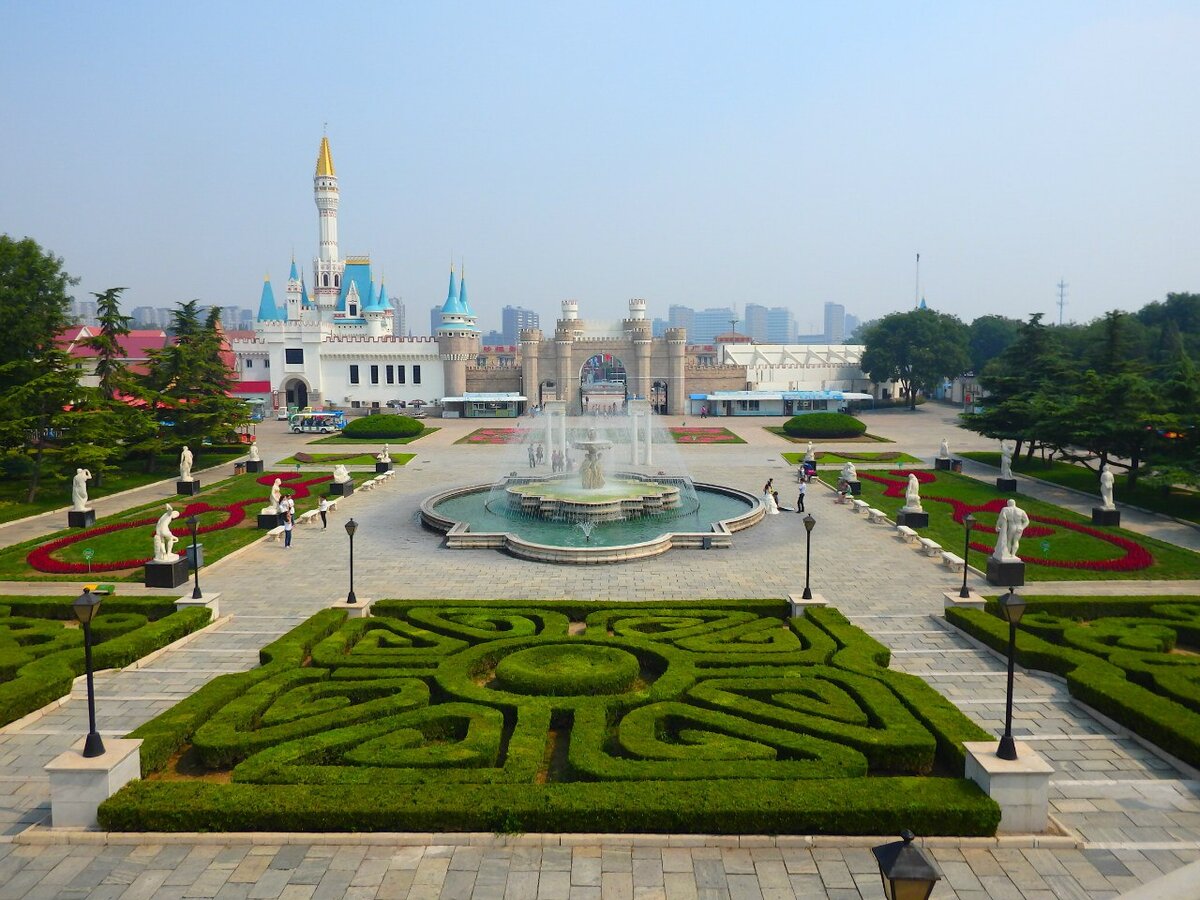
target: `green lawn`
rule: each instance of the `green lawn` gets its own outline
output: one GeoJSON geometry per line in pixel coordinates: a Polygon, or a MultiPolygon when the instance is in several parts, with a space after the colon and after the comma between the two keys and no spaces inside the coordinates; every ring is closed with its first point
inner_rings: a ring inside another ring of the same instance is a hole
{"type": "MultiPolygon", "coordinates": [[[[968,477],[946,472],[922,473],[920,477],[936,479],[920,486],[924,510],[930,514],[930,527],[919,530],[922,535],[934,539],[950,552],[961,553],[965,529],[954,519],[952,503],[933,499],[938,496],[964,505],[962,511],[972,511],[978,525],[994,528],[997,509],[1008,499],[1014,499],[1031,516],[1060,520],[1056,523],[1032,521],[1021,542],[1020,553],[1027,563],[1026,576],[1028,581],[1135,579],[1200,579],[1200,555],[1124,529],[1094,529],[1124,544],[1120,546],[1077,528],[1092,530],[1089,519],[1068,510],[1025,496],[1000,494],[993,486],[968,477]],[[1139,546],[1151,555],[1152,563],[1146,567],[1109,569],[1091,567],[1109,560],[1137,560],[1139,546]],[[990,504],[993,510],[978,509],[990,504]]],[[[908,474],[894,476],[860,471],[863,500],[893,517],[904,503],[903,487],[908,474]],[[898,484],[897,497],[884,496],[886,486],[872,478],[885,477],[898,484]]],[[[977,529],[973,535],[971,562],[982,568],[994,542],[994,532],[977,529]]]]}
{"type": "Polygon", "coordinates": [[[381,445],[385,442],[393,444],[407,444],[441,430],[437,427],[427,426],[422,432],[411,437],[382,439],[378,438],[360,438],[348,437],[338,434],[316,439],[308,442],[310,444],[364,445],[381,445]]]}
{"type": "MultiPolygon", "coordinates": [[[[0,522],[6,522],[70,506],[72,471],[69,475],[55,474],[43,477],[36,499],[31,503],[24,502],[29,483],[23,478],[0,478],[0,522]]],[[[154,473],[144,472],[145,460],[130,460],[122,462],[116,470],[106,475],[101,486],[92,481],[88,485],[89,499],[93,500],[164,480],[169,480],[177,476],[176,457],[161,456],[154,473]]],[[[194,471],[226,463],[243,456],[249,451],[245,446],[227,447],[203,447],[194,453],[194,471]]]]}
{"type": "MultiPolygon", "coordinates": [[[[296,454],[279,461],[276,465],[281,466],[289,466],[302,465],[306,466],[343,464],[348,466],[363,465],[369,465],[373,466],[376,462],[376,455],[369,453],[315,453],[311,454],[303,454],[308,459],[298,460],[296,454]]],[[[391,455],[391,460],[395,466],[402,466],[415,457],[413,453],[396,453],[391,455]]]]}
{"type": "MultiPolygon", "coordinates": [[[[857,436],[845,438],[820,438],[812,440],[820,440],[832,443],[889,443],[894,442],[884,437],[868,433],[857,436]]],[[[763,426],[767,431],[793,443],[807,443],[810,438],[806,437],[794,437],[786,433],[781,426],[763,426]]]]}
{"type": "MultiPolygon", "coordinates": [[[[1114,467],[1114,497],[1116,501],[1200,524],[1200,492],[1178,488],[1170,489],[1148,487],[1140,484],[1130,490],[1126,475],[1114,467]]],[[[1023,456],[1013,460],[1013,472],[1099,496],[1098,474],[1082,466],[1057,460],[1045,461],[1039,458],[1028,459],[1023,456]]],[[[959,455],[998,468],[1000,456],[999,452],[973,451],[959,455]]]]}
{"type": "MultiPolygon", "coordinates": [[[[852,461],[857,464],[868,463],[890,463],[898,465],[909,463],[923,463],[921,459],[898,451],[886,452],[840,452],[816,451],[814,455],[818,465],[839,466],[848,461],[852,461]]],[[[784,460],[793,465],[798,465],[803,462],[805,453],[796,452],[787,452],[782,454],[784,460]]]]}
{"type": "MultiPolygon", "coordinates": [[[[263,536],[256,526],[258,511],[267,506],[270,486],[257,483],[257,474],[244,474],[217,483],[194,498],[178,497],[171,505],[182,513],[173,526],[173,532],[181,537],[174,550],[182,554],[190,539],[185,520],[192,509],[196,511],[201,529],[245,516],[231,527],[199,534],[199,542],[203,544],[206,563],[211,563],[263,536]]],[[[99,520],[96,526],[123,525],[127,526],[72,542],[53,551],[52,559],[61,563],[86,565],[85,548],[94,551],[92,566],[151,557],[154,523],[164,508],[160,501],[99,520]],[[131,528],[126,523],[144,522],[131,528]]],[[[34,548],[65,538],[79,537],[86,533],[79,530],[62,530],[35,540],[0,550],[0,580],[93,580],[141,582],[145,575],[141,565],[110,571],[97,571],[90,576],[85,572],[43,572],[29,564],[27,557],[34,548]]],[[[308,496],[295,498],[297,514],[316,507],[320,496],[328,491],[328,475],[309,472],[297,479],[295,472],[269,473],[272,478],[282,475],[284,492],[304,493],[289,485],[289,481],[307,486],[308,496]]]]}

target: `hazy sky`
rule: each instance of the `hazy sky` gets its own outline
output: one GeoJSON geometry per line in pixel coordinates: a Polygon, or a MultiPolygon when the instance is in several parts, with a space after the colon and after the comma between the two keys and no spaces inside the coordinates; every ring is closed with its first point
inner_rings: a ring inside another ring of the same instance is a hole
{"type": "Polygon", "coordinates": [[[1133,309],[1170,291],[1200,291],[1200,52],[1200,5],[1193,2],[1055,2],[851,3],[555,2],[401,3],[7,2],[2,5],[0,231],[38,239],[82,279],[76,295],[126,284],[128,305],[169,305],[184,298],[256,308],[264,273],[282,293],[292,250],[310,273],[318,237],[311,176],[326,121],[341,187],[341,252],[368,253],[421,331],[443,294],[450,257],[465,258],[471,298],[484,328],[497,327],[503,304],[524,305],[553,320],[563,298],[577,298],[583,315],[615,317],[635,295],[665,319],[668,305],[791,305],[802,332],[819,330],[825,300],[866,318],[913,306],[915,253],[928,305],[970,319],[984,313],[1055,313],[1056,281],[1070,283],[1067,319],[1088,320],[1111,308],[1133,309]]]}

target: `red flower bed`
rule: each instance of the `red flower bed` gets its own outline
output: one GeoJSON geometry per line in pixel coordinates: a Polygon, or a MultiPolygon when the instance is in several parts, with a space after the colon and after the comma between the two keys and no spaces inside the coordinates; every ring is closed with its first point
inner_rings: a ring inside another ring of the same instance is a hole
{"type": "MultiPolygon", "coordinates": [[[[152,557],[92,563],[90,567],[85,563],[67,563],[53,557],[54,552],[83,541],[117,531],[155,525],[159,515],[147,518],[106,524],[48,542],[27,553],[26,561],[35,570],[51,574],[76,575],[117,571],[135,568],[146,564],[152,557]]],[[[251,498],[236,503],[222,506],[212,506],[203,501],[190,503],[180,510],[180,516],[171,527],[172,533],[183,538],[191,536],[185,521],[189,516],[221,511],[226,514],[223,520],[198,527],[197,534],[203,534],[235,527],[246,519],[246,508],[264,503],[264,498],[251,498]]],[[[255,481],[269,487],[277,477],[300,499],[310,496],[309,487],[332,479],[332,475],[320,476],[299,481],[303,476],[295,472],[263,475],[255,481]]]]}
{"type": "Polygon", "coordinates": [[[674,440],[678,443],[703,443],[707,444],[728,443],[741,443],[740,439],[726,428],[720,427],[671,427],[669,430],[674,440]]]}
{"type": "Polygon", "coordinates": [[[483,428],[474,431],[458,441],[458,443],[473,444],[506,444],[516,442],[519,434],[519,429],[513,428],[483,428]]]}
{"type": "MultiPolygon", "coordinates": [[[[1065,569],[1083,569],[1097,571],[1137,571],[1151,566],[1154,561],[1152,554],[1135,541],[1081,524],[1063,519],[1029,514],[1032,523],[1024,532],[1025,537],[1044,537],[1054,534],[1056,527],[1081,533],[1113,545],[1124,551],[1123,556],[1101,560],[1056,560],[1037,557],[1023,553],[1018,555],[1026,563],[1065,569]]],[[[1007,503],[1007,498],[996,498],[981,505],[970,505],[955,498],[930,495],[923,495],[921,499],[950,504],[954,521],[961,524],[968,513],[986,512],[999,513],[1007,503]]],[[[898,481],[882,476],[862,473],[860,477],[886,485],[884,495],[893,498],[905,497],[908,474],[915,474],[919,482],[927,484],[937,481],[937,477],[933,473],[892,470],[888,474],[903,476],[905,481],[898,481]]],[[[971,548],[979,552],[991,554],[995,546],[972,541],[971,548]]],[[[995,528],[977,523],[972,531],[995,534],[995,528]]]]}

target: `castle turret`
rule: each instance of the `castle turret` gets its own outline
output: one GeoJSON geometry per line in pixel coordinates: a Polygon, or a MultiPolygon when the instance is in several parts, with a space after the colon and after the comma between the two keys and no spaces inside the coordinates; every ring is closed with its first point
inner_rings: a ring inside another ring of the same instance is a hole
{"type": "Polygon", "coordinates": [[[286,318],[290,321],[299,321],[303,310],[302,304],[303,288],[295,260],[293,257],[289,274],[286,295],[286,318]]]}
{"type": "Polygon", "coordinates": [[[257,317],[258,321],[278,321],[285,319],[285,313],[277,307],[275,300],[272,286],[268,275],[264,280],[257,317]]]}
{"type": "Polygon", "coordinates": [[[668,403],[668,415],[686,415],[685,355],[686,349],[686,328],[668,328],[665,335],[668,347],[668,377],[667,381],[668,403]]]}
{"type": "Polygon", "coordinates": [[[442,324],[437,330],[436,337],[443,366],[444,378],[444,388],[446,396],[461,397],[466,391],[466,367],[477,359],[480,346],[480,333],[473,313],[465,300],[465,290],[456,283],[455,274],[452,268],[447,298],[442,309],[442,324]]]}
{"type": "Polygon", "coordinates": [[[342,268],[339,256],[337,218],[339,199],[338,183],[327,137],[322,136],[314,178],[314,199],[319,212],[319,251],[314,267],[316,304],[322,312],[332,312],[336,306],[340,292],[342,268]]]}
{"type": "Polygon", "coordinates": [[[539,391],[540,387],[538,358],[542,336],[540,328],[523,328],[519,334],[522,383],[522,391],[527,400],[527,406],[533,406],[540,402],[539,391]]]}

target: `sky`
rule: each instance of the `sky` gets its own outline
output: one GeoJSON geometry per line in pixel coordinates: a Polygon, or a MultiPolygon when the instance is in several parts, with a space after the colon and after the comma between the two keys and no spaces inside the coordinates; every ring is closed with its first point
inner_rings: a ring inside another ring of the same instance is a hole
{"type": "Polygon", "coordinates": [[[527,306],[552,323],[564,298],[578,299],[583,317],[618,318],[631,297],[646,298],[650,315],[666,318],[668,306],[790,306],[802,332],[821,331],[823,303],[838,302],[863,320],[914,307],[920,253],[920,289],[929,306],[970,320],[984,314],[1057,316],[1058,281],[1068,283],[1065,319],[1081,321],[1200,287],[1197,217],[1200,206],[1200,6],[1194,2],[966,0],[959,2],[447,2],[335,3],[7,2],[0,67],[3,167],[0,177],[0,232],[37,239],[81,279],[75,295],[126,285],[126,308],[188,300],[256,308],[264,274],[281,297],[292,253],[310,274],[318,233],[311,181],[321,134],[327,128],[341,189],[339,227],[342,255],[365,254],[407,306],[414,331],[428,328],[428,308],[444,299],[450,262],[465,264],[472,303],[485,330],[498,326],[503,305],[527,306]]]}

